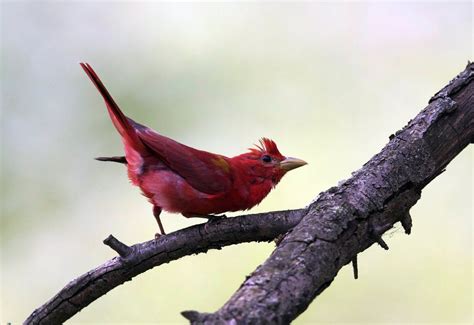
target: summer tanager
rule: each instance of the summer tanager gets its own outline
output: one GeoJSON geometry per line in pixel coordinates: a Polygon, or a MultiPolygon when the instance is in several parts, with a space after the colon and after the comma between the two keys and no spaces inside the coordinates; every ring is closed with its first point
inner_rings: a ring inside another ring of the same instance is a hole
{"type": "Polygon", "coordinates": [[[131,182],[138,187],[153,205],[153,213],[157,221],[161,234],[165,234],[160,218],[160,214],[162,210],[181,214],[186,217],[218,218],[215,214],[249,209],[260,203],[288,171],[307,164],[304,160],[282,156],[273,140],[262,138],[259,145],[245,153],[232,158],[192,148],[159,134],[151,129],[136,122],[124,115],[91,66],[85,62],[80,64],[103,97],[112,121],[122,138],[124,146],[125,156],[113,157],[99,157],[98,160],[119,162],[126,164],[131,182]]]}

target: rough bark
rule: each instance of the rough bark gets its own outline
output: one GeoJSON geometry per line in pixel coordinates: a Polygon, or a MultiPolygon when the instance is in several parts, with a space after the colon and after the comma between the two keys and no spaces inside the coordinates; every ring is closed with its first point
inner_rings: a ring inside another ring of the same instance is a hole
{"type": "Polygon", "coordinates": [[[351,178],[320,194],[310,206],[300,223],[289,232],[269,258],[251,274],[224,306],[214,313],[183,312],[183,316],[195,323],[264,324],[287,324],[305,310],[315,297],[328,287],[342,267],[352,261],[356,264],[356,256],[376,242],[388,250],[388,245],[379,237],[397,222],[401,222],[406,232],[410,233],[411,221],[409,210],[419,199],[423,188],[445,169],[448,163],[474,139],[474,64],[469,63],[465,70],[432,98],[428,106],[423,110],[401,130],[391,136],[388,144],[359,170],[353,173],[351,178]]]}
{"type": "Polygon", "coordinates": [[[112,236],[103,241],[120,255],[73,280],[51,299],[32,313],[24,323],[29,324],[60,324],[69,319],[92,302],[116,287],[138,275],[156,266],[173,261],[187,255],[191,255],[205,252],[211,249],[220,249],[225,246],[252,241],[268,241],[285,232],[299,222],[304,212],[304,209],[280,211],[222,219],[204,224],[194,226],[168,234],[157,239],[134,245],[129,247],[122,243],[112,236]]]}
{"type": "Polygon", "coordinates": [[[24,323],[31,324],[55,324],[64,322],[92,302],[117,286],[154,267],[185,256],[244,242],[270,240],[292,228],[266,262],[257,268],[225,305],[215,313],[183,312],[184,316],[194,323],[288,323],[304,311],[312,300],[330,285],[340,268],[349,262],[353,261],[355,277],[357,273],[357,254],[376,243],[388,250],[387,245],[380,236],[397,222],[401,222],[406,232],[410,233],[411,223],[409,209],[419,200],[422,188],[443,171],[447,164],[466,146],[474,141],[474,65],[469,63],[465,70],[432,98],[429,105],[402,129],[390,137],[390,141],[383,150],[368,162],[350,178],[322,193],[305,209],[264,213],[225,219],[184,229],[154,240],[129,247],[110,236],[104,242],[120,255],[72,281],[50,300],[33,312],[24,323]]]}

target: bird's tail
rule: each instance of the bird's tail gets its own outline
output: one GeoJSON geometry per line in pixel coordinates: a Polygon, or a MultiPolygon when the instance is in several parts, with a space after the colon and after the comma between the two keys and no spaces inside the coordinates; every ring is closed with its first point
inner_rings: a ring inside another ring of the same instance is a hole
{"type": "Polygon", "coordinates": [[[111,157],[96,157],[95,159],[99,161],[107,161],[114,162],[118,163],[127,164],[127,161],[125,156],[115,156],[111,157]]]}
{"type": "Polygon", "coordinates": [[[143,143],[139,138],[129,120],[123,113],[118,106],[98,76],[92,68],[88,63],[79,63],[94,84],[102,96],[105,102],[110,116],[115,127],[122,137],[127,145],[131,146],[134,149],[140,153],[145,153],[147,150],[143,143]]]}

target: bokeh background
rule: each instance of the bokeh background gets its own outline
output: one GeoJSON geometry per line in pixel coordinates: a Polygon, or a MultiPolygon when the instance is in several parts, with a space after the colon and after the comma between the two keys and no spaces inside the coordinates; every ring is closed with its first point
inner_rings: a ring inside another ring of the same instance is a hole
{"type": "MultiPolygon", "coordinates": [[[[348,177],[387,143],[389,135],[402,127],[426,105],[429,98],[461,70],[472,56],[472,4],[468,2],[377,3],[373,2],[223,3],[1,2],[2,179],[1,184],[1,297],[0,322],[19,323],[72,279],[116,255],[101,242],[110,233],[130,244],[151,239],[157,228],[148,203],[128,181],[123,166],[93,161],[94,156],[122,154],[121,142],[108,117],[102,100],[78,64],[81,60],[91,63],[125,112],[134,118],[177,140],[196,147],[231,156],[241,153],[263,136],[274,138],[283,153],[307,159],[309,165],[290,173],[253,212],[304,207],[321,191],[348,177]]],[[[472,148],[467,148],[423,191],[422,198],[412,210],[414,225],[412,236],[406,236],[398,227],[385,236],[390,248],[388,252],[374,246],[359,256],[360,279],[354,282],[350,266],[342,269],[333,284],[294,323],[472,323],[472,255],[472,148]]],[[[274,249],[273,243],[251,243],[182,259],[156,268],[113,290],[71,319],[71,323],[137,322],[185,323],[179,312],[190,309],[212,312],[220,307],[245,279],[274,249]]],[[[162,219],[168,232],[199,222],[166,213],[162,219]]]]}

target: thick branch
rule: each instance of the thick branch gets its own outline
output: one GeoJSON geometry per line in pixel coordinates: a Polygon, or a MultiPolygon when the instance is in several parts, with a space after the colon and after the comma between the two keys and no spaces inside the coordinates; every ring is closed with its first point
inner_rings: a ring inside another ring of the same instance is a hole
{"type": "Polygon", "coordinates": [[[174,232],[160,238],[128,247],[112,236],[103,241],[122,256],[110,260],[72,281],[50,300],[33,312],[24,323],[27,324],[60,324],[70,318],[92,302],[116,287],[138,275],[154,267],[180,258],[184,256],[205,252],[211,249],[220,249],[225,246],[246,242],[257,241],[268,241],[285,232],[300,221],[305,210],[301,209],[257,214],[223,219],[205,224],[198,225],[174,232]]]}
{"type": "Polygon", "coordinates": [[[260,266],[253,273],[223,307],[214,313],[183,312],[183,316],[195,323],[268,324],[286,324],[303,312],[315,297],[328,287],[342,267],[355,259],[357,255],[376,242],[388,249],[380,236],[397,222],[401,222],[406,232],[410,233],[411,223],[409,210],[420,197],[422,188],[442,172],[448,163],[474,139],[474,64],[468,64],[465,70],[432,98],[429,105],[400,131],[390,137],[390,141],[384,148],[349,179],[323,193],[310,206],[301,222],[290,231],[269,258],[260,266]]]}

